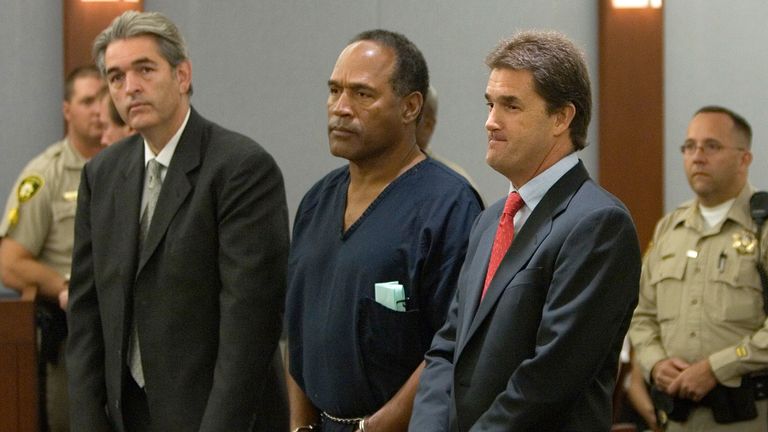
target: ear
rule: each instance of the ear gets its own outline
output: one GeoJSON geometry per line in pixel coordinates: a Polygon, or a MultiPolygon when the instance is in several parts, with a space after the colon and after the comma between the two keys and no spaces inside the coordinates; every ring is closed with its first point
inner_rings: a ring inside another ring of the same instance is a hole
{"type": "Polygon", "coordinates": [[[71,104],[70,102],[65,100],[62,104],[62,112],[66,122],[70,121],[71,114],[70,112],[71,108],[71,104]]]}
{"type": "Polygon", "coordinates": [[[554,135],[559,136],[564,133],[568,133],[569,128],[572,121],[575,116],[576,110],[575,106],[571,103],[569,103],[558,109],[553,115],[554,117],[554,135]]]}
{"type": "Polygon", "coordinates": [[[191,70],[191,64],[189,60],[184,60],[176,66],[175,71],[176,77],[179,84],[179,89],[182,94],[188,94],[191,86],[192,73],[191,70]]]}
{"type": "Polygon", "coordinates": [[[419,92],[415,91],[402,98],[401,107],[401,115],[404,123],[415,122],[423,106],[423,95],[419,92]]]}
{"type": "Polygon", "coordinates": [[[750,150],[747,150],[743,152],[741,160],[741,164],[745,169],[749,167],[753,159],[753,155],[750,150]]]}

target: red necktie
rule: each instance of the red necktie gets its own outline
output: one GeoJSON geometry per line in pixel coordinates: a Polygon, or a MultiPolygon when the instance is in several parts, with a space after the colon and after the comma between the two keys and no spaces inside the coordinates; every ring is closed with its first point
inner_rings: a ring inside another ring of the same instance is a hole
{"type": "Polygon", "coordinates": [[[511,245],[514,235],[514,224],[513,219],[518,210],[522,207],[524,203],[518,192],[515,191],[509,194],[504,207],[494,241],[481,299],[485,296],[488,287],[496,272],[504,256],[511,245]]]}

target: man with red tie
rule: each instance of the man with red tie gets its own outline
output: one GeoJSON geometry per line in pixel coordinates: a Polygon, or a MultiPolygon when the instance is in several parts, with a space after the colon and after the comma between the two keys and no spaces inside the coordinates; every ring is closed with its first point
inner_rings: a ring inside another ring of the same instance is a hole
{"type": "Polygon", "coordinates": [[[589,76],[581,52],[561,34],[546,32],[524,32],[500,43],[485,59],[491,71],[485,95],[489,111],[486,127],[488,134],[487,163],[511,182],[511,193],[481,214],[473,227],[454,302],[449,310],[447,322],[434,338],[420,382],[410,426],[411,431],[609,430],[611,419],[611,397],[616,378],[619,354],[637,298],[641,260],[635,228],[628,212],[621,202],[593,182],[575,152],[584,148],[591,107],[589,76]]]}

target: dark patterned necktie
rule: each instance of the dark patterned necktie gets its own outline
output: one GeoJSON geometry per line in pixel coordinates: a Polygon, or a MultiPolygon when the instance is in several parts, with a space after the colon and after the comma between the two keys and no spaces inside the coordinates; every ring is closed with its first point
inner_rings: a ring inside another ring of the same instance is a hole
{"type": "MultiPolygon", "coordinates": [[[[148,163],[146,173],[146,184],[144,193],[146,197],[146,205],[142,213],[140,221],[139,252],[143,249],[146,240],[148,235],[150,226],[162,185],[161,169],[162,165],[155,159],[151,159],[148,163]]],[[[129,346],[128,360],[128,364],[131,375],[138,385],[143,388],[145,384],[140,350],[138,333],[136,321],[136,312],[134,309],[132,323],[132,329],[129,346]]]]}
{"type": "Polygon", "coordinates": [[[140,245],[142,248],[149,232],[150,223],[156,207],[162,184],[161,175],[161,169],[162,165],[155,159],[151,159],[148,163],[147,168],[147,183],[145,192],[146,200],[146,205],[142,213],[140,221],[140,245]]]}

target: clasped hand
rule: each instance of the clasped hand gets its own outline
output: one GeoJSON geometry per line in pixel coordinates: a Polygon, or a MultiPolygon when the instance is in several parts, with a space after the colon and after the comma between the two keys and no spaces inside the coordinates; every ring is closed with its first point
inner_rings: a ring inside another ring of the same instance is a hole
{"type": "Polygon", "coordinates": [[[676,357],[672,357],[658,362],[653,368],[651,374],[654,382],[657,387],[666,393],[674,397],[694,400],[698,402],[716,386],[717,381],[707,358],[691,364],[680,358],[676,357]]]}

